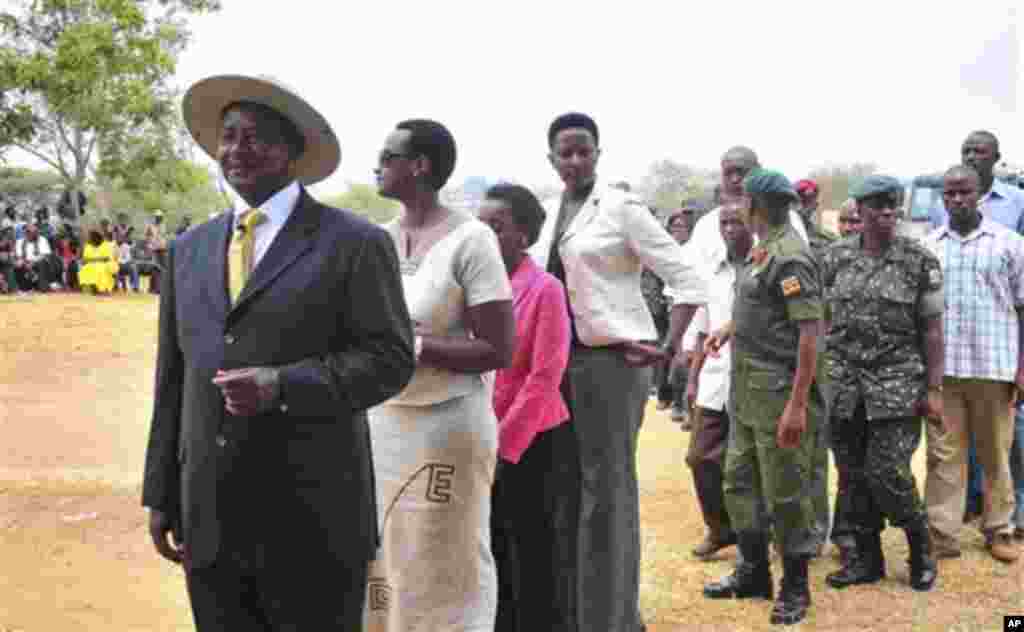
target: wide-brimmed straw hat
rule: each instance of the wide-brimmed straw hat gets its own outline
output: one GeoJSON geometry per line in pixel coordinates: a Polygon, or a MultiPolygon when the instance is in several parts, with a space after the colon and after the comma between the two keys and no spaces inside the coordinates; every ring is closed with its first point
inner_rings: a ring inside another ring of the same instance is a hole
{"type": "Polygon", "coordinates": [[[254,77],[239,75],[219,75],[200,80],[189,88],[183,100],[183,113],[185,122],[193,138],[211,157],[216,158],[221,132],[223,112],[227,106],[240,102],[257,103],[271,108],[292,122],[305,138],[305,151],[295,160],[294,173],[299,181],[307,185],[321,181],[331,175],[339,166],[341,153],[338,140],[324,117],[306,101],[276,79],[264,76],[254,77]]]}

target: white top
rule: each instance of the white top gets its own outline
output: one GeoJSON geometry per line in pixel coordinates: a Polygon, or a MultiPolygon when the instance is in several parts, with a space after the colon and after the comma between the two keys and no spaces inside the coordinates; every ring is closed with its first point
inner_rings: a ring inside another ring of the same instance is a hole
{"type": "Polygon", "coordinates": [[[31,242],[24,238],[17,240],[15,248],[15,257],[24,259],[31,263],[35,263],[44,257],[51,254],[51,251],[48,240],[39,235],[35,242],[31,242]]]}
{"type": "Polygon", "coordinates": [[[118,247],[118,259],[119,263],[124,264],[130,263],[132,258],[131,253],[131,246],[125,242],[118,247]]]}
{"type": "MultiPolygon", "coordinates": [[[[709,268],[708,273],[710,278],[708,303],[698,311],[691,328],[702,334],[708,335],[720,328],[731,320],[736,276],[736,268],[723,256],[709,268]]],[[[696,405],[703,408],[724,412],[727,404],[730,388],[731,354],[731,343],[726,343],[719,351],[719,358],[708,355],[705,359],[700,375],[696,405]]]]}
{"type": "MultiPolygon", "coordinates": [[[[384,226],[395,241],[399,253],[405,297],[412,320],[432,335],[469,338],[471,334],[466,318],[466,308],[490,302],[514,299],[512,289],[501,255],[496,236],[490,228],[469,214],[454,213],[447,223],[453,227],[424,253],[408,258],[400,236],[399,218],[384,226]]],[[[479,374],[460,373],[437,367],[417,366],[411,381],[401,393],[385,403],[393,405],[428,406],[466,395],[485,386],[484,378],[479,374]]]]}
{"type": "MultiPolygon", "coordinates": [[[[589,346],[605,346],[626,341],[655,340],[657,336],[655,325],[641,291],[641,272],[646,267],[662,279],[682,304],[702,304],[705,300],[705,280],[698,270],[698,265],[669,234],[647,208],[630,200],[624,192],[597,183],[589,197],[565,230],[557,246],[565,271],[565,284],[580,341],[589,346]]],[[[529,253],[541,267],[546,268],[560,209],[560,198],[546,203],[547,217],[538,240],[529,253]]]]}
{"type": "MultiPolygon", "coordinates": [[[[267,220],[254,228],[254,245],[252,266],[254,270],[290,216],[299,198],[301,190],[298,181],[294,181],[289,185],[278,191],[263,204],[257,208],[267,216],[267,220]]],[[[239,216],[248,210],[248,208],[235,209],[234,225],[238,226],[239,216]]]]}

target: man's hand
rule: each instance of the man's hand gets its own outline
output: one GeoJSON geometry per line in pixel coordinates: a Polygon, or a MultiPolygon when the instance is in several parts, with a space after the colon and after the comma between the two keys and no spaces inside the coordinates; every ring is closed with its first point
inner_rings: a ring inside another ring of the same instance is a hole
{"type": "Polygon", "coordinates": [[[687,385],[685,396],[688,409],[692,410],[695,408],[699,385],[694,380],[690,380],[687,385]]]}
{"type": "Polygon", "coordinates": [[[807,415],[806,406],[798,407],[793,405],[792,401],[788,401],[780,418],[778,424],[776,440],[778,447],[787,449],[799,447],[802,433],[806,430],[807,420],[807,415]]]}
{"type": "Polygon", "coordinates": [[[925,398],[921,400],[919,407],[922,416],[926,418],[927,422],[936,424],[944,435],[947,430],[944,420],[944,409],[942,393],[936,390],[929,389],[925,398]]]}
{"type": "Polygon", "coordinates": [[[621,346],[624,352],[627,365],[634,367],[643,367],[666,361],[669,359],[666,352],[653,345],[632,341],[628,342],[624,342],[621,346]]]}
{"type": "Polygon", "coordinates": [[[251,367],[218,372],[212,381],[221,391],[224,398],[227,411],[233,416],[251,416],[266,412],[278,402],[280,394],[279,373],[277,369],[269,367],[251,367]]]}
{"type": "Polygon", "coordinates": [[[161,556],[175,564],[182,564],[184,557],[184,550],[183,543],[178,541],[173,531],[172,522],[168,515],[159,510],[150,509],[149,524],[149,530],[154,545],[157,551],[161,556]]]}
{"type": "Polygon", "coordinates": [[[712,333],[706,340],[704,347],[704,353],[715,358],[720,358],[720,349],[728,342],[731,337],[731,329],[726,326],[712,333]]]}

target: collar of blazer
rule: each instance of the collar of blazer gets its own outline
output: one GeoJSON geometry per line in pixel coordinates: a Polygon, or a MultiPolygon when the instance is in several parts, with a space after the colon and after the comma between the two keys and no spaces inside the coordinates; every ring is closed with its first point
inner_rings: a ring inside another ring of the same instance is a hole
{"type": "Polygon", "coordinates": [[[615,190],[604,187],[599,179],[595,179],[594,185],[589,196],[584,202],[580,209],[563,232],[558,243],[563,243],[578,232],[598,215],[602,206],[602,201],[613,202],[615,190]]]}
{"type": "Polygon", "coordinates": [[[247,304],[301,256],[313,248],[324,208],[310,196],[303,186],[293,211],[255,268],[234,305],[230,303],[227,291],[227,250],[233,221],[232,212],[224,213],[219,220],[220,224],[215,232],[216,244],[216,255],[213,261],[213,278],[216,288],[214,293],[222,303],[223,311],[230,321],[244,310],[247,304]]]}

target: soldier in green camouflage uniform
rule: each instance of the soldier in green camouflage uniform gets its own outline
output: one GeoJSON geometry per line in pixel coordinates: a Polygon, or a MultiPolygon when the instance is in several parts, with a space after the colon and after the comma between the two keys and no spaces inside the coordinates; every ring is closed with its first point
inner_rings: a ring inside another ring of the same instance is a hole
{"type": "Polygon", "coordinates": [[[826,366],[830,380],[833,449],[839,466],[847,472],[849,517],[855,534],[856,550],[838,571],[827,576],[827,583],[836,588],[879,581],[885,574],[880,535],[886,517],[893,526],[905,529],[910,547],[910,584],[917,590],[929,590],[936,579],[936,566],[931,557],[928,521],[909,462],[921,439],[921,413],[937,420],[941,416],[942,350],[941,320],[943,308],[942,275],[938,260],[922,244],[894,234],[902,185],[895,178],[871,175],[852,192],[864,221],[864,233],[839,241],[824,253],[823,279],[830,318],[827,334],[826,366]]]}
{"type": "MultiPolygon", "coordinates": [[[[830,522],[828,488],[828,475],[829,469],[828,448],[830,441],[829,416],[827,413],[822,417],[821,424],[816,430],[812,460],[811,491],[815,517],[815,535],[817,543],[816,554],[820,554],[828,538],[830,522]]],[[[811,179],[802,179],[795,184],[795,190],[801,201],[797,212],[803,221],[807,233],[808,241],[816,261],[820,267],[825,250],[838,240],[838,236],[820,226],[817,215],[819,190],[817,184],[811,179]]],[[[827,375],[823,381],[819,384],[828,400],[827,375]]],[[[819,340],[819,355],[824,352],[825,339],[823,335],[819,340]]]]}
{"type": "Polygon", "coordinates": [[[734,422],[730,432],[725,468],[725,500],[743,558],[732,574],[704,588],[707,598],[772,597],[772,582],[767,547],[770,527],[783,560],[784,574],[770,622],[789,625],[803,619],[811,602],[806,569],[816,547],[813,509],[809,490],[815,429],[825,411],[824,397],[816,383],[818,338],[823,312],[819,270],[808,247],[788,222],[789,207],[797,198],[790,182],[781,173],[758,169],[749,174],[743,184],[752,201],[747,222],[760,239],[737,278],[732,324],[710,336],[707,347],[712,354],[730,335],[733,340],[730,415],[734,422]]]}

